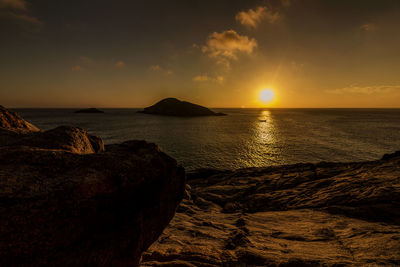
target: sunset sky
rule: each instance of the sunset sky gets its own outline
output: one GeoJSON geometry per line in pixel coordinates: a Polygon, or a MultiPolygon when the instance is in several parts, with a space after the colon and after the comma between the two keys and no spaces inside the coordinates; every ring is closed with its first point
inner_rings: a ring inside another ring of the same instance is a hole
{"type": "Polygon", "coordinates": [[[78,1],[29,0],[0,0],[0,104],[9,107],[145,107],[164,97],[174,97],[212,107],[400,107],[400,0],[265,0],[158,0],[124,1],[84,0],[78,1]],[[262,104],[259,95],[265,87],[274,91],[274,101],[262,104]]]}

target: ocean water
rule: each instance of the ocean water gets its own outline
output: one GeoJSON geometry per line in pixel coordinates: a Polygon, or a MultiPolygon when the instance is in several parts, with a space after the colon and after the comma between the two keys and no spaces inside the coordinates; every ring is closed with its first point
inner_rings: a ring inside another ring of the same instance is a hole
{"type": "Polygon", "coordinates": [[[214,109],[215,111],[227,113],[225,117],[206,117],[184,118],[156,116],[136,113],[137,109],[105,109],[105,114],[75,114],[72,109],[14,109],[24,118],[44,130],[50,129],[60,125],[70,125],[85,128],[89,133],[102,137],[106,144],[117,143],[132,139],[145,140],[156,143],[167,153],[176,159],[188,170],[203,168],[233,169],[245,167],[256,167],[304,162],[337,161],[354,161],[378,159],[384,154],[400,150],[400,109],[214,109]]]}

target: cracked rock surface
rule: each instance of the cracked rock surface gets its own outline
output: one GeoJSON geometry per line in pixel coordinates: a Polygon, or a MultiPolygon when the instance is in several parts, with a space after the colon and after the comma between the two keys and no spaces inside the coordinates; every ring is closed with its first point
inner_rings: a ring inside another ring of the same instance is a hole
{"type": "Polygon", "coordinates": [[[315,266],[400,266],[400,152],[383,156],[379,161],[352,163],[335,163],[301,164],[264,168],[252,168],[233,171],[202,170],[189,174],[186,196],[173,220],[160,237],[142,257],[142,266],[315,266]]]}

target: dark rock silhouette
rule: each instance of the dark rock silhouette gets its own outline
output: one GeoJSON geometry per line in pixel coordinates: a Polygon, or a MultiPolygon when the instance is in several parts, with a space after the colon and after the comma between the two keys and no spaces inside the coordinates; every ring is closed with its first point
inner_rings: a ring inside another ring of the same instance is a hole
{"type": "Polygon", "coordinates": [[[188,174],[188,183],[184,200],[180,205],[174,218],[159,239],[143,255],[142,266],[345,266],[349,265],[360,266],[400,266],[400,153],[396,152],[377,161],[353,163],[335,163],[301,164],[263,168],[251,168],[234,171],[202,170],[188,174]]]}
{"type": "Polygon", "coordinates": [[[188,102],[179,100],[175,98],[167,98],[160,101],[152,106],[146,108],[145,107],[143,111],[139,111],[139,113],[151,114],[155,115],[174,116],[184,117],[203,116],[223,116],[227,114],[221,113],[216,113],[205,107],[188,102]]]}
{"type": "MultiPolygon", "coordinates": [[[[156,240],[173,217],[177,206],[184,195],[185,187],[185,170],[155,145],[142,141],[129,141],[121,144],[104,146],[100,138],[88,135],[83,129],[63,126],[46,132],[37,132],[37,128],[30,127],[36,131],[12,135],[11,140],[0,145],[0,266],[136,266],[142,253],[156,240]]],[[[15,128],[21,127],[25,130],[25,121],[18,116],[14,117],[21,121],[6,120],[15,128]]],[[[3,128],[0,137],[10,139],[9,130],[3,128]]]]}
{"type": "Polygon", "coordinates": [[[103,113],[105,112],[96,108],[86,108],[88,109],[83,109],[75,111],[74,113],[103,113]]]}

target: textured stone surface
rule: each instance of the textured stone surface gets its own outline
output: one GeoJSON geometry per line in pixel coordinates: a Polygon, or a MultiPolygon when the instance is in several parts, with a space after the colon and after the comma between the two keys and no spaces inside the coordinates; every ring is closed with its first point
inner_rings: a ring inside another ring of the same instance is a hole
{"type": "Polygon", "coordinates": [[[336,163],[302,164],[265,168],[253,168],[231,171],[202,170],[189,175],[185,199],[178,208],[177,214],[161,236],[143,256],[142,266],[339,266],[343,265],[370,266],[400,266],[400,153],[396,152],[377,161],[356,163],[336,163]]]}
{"type": "Polygon", "coordinates": [[[100,138],[88,135],[83,129],[65,126],[44,132],[25,132],[9,136],[9,130],[3,129],[4,135],[0,134],[7,141],[0,145],[0,266],[136,266],[142,253],[156,240],[175,214],[175,210],[184,195],[185,185],[185,173],[183,168],[173,159],[159,150],[158,146],[142,141],[130,141],[115,145],[104,146],[100,138]]]}
{"type": "Polygon", "coordinates": [[[16,113],[12,111],[7,109],[0,105],[0,130],[6,130],[16,132],[25,132],[23,133],[30,132],[36,132],[40,130],[37,127],[26,121],[16,113]]]}

